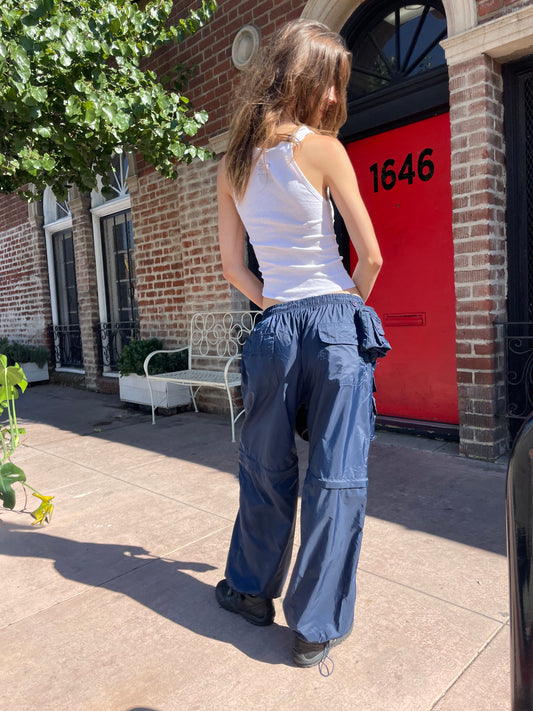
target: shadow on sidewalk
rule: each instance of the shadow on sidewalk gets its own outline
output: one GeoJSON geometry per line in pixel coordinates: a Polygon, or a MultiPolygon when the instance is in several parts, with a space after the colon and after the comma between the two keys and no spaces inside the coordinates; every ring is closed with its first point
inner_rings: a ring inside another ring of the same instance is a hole
{"type": "Polygon", "coordinates": [[[39,535],[29,525],[5,524],[0,527],[0,555],[50,559],[58,573],[65,578],[85,585],[108,590],[130,598],[169,620],[197,634],[234,646],[251,658],[270,664],[290,664],[288,652],[292,639],[291,631],[275,623],[267,628],[256,628],[239,617],[220,608],[215,599],[214,587],[198,579],[190,573],[204,573],[216,569],[211,564],[192,561],[179,561],[154,557],[142,547],[76,541],[51,535],[47,531],[39,535]],[[112,569],[114,577],[106,580],[100,578],[112,569]]]}
{"type": "Polygon", "coordinates": [[[406,527],[504,556],[506,552],[505,500],[506,492],[506,473],[502,467],[440,453],[424,451],[393,445],[379,444],[379,439],[371,448],[369,460],[369,474],[368,515],[406,527]]]}
{"type": "MultiPolygon", "coordinates": [[[[505,522],[505,472],[502,467],[446,454],[381,442],[380,434],[370,449],[368,515],[387,521],[501,555],[506,555],[505,522]]],[[[42,385],[27,390],[17,407],[27,427],[31,445],[32,422],[97,440],[146,450],[166,457],[179,459],[210,468],[231,473],[238,479],[237,444],[231,442],[229,417],[190,412],[168,417],[158,417],[154,427],[148,414],[122,407],[118,397],[50,385],[42,385]]],[[[297,442],[302,464],[305,469],[306,447],[298,437],[297,442]]]]}

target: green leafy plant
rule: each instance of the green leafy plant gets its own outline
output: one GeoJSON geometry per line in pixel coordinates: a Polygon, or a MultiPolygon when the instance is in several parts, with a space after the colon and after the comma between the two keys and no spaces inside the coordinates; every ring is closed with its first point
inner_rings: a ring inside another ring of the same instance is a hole
{"type": "Polygon", "coordinates": [[[9,365],[13,365],[16,363],[24,363],[31,362],[36,363],[37,366],[42,367],[49,361],[49,352],[46,347],[33,345],[23,344],[16,341],[10,341],[6,338],[0,338],[0,352],[7,356],[9,365]]]}
{"type": "Polygon", "coordinates": [[[97,176],[101,176],[106,186],[113,156],[122,150],[136,150],[166,178],[177,177],[176,163],[211,157],[209,150],[192,144],[190,140],[207,121],[207,112],[194,109],[181,91],[191,72],[180,64],[175,68],[174,76],[159,77],[145,66],[154,51],[192,35],[211,19],[217,7],[215,0],[202,0],[199,9],[189,11],[184,19],[171,18],[174,0],[155,0],[140,3],[134,0],[1,0],[0,10],[0,192],[17,192],[27,199],[34,199],[49,185],[59,200],[67,199],[67,186],[75,184],[83,193],[97,187],[97,176]]]}
{"type": "Polygon", "coordinates": [[[11,458],[20,442],[21,435],[25,434],[25,430],[19,427],[17,421],[15,403],[20,394],[24,393],[27,383],[23,370],[18,364],[8,366],[8,360],[4,354],[0,354],[0,441],[1,445],[0,470],[0,498],[4,507],[8,509],[13,509],[16,502],[16,494],[13,486],[18,483],[31,490],[34,496],[40,500],[40,506],[31,514],[35,519],[34,525],[50,521],[54,507],[52,501],[54,497],[42,495],[27,483],[24,471],[12,462],[11,458]]]}
{"type": "MultiPolygon", "coordinates": [[[[154,351],[161,350],[164,348],[163,343],[156,338],[141,340],[133,340],[123,348],[119,361],[119,372],[121,376],[125,376],[129,374],[145,375],[143,368],[144,361],[147,356],[154,351]]],[[[179,354],[159,354],[153,357],[150,362],[150,374],[179,371],[187,368],[187,352],[182,350],[179,354]]]]}

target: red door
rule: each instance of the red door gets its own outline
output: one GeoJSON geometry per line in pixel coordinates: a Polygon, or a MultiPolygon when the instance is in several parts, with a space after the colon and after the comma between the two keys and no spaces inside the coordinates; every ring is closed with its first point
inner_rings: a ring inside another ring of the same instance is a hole
{"type": "MultiPolygon", "coordinates": [[[[383,415],[445,423],[458,423],[458,409],[455,348],[455,304],[450,176],[450,134],[448,113],[354,142],[347,149],[357,174],[361,191],[374,225],[384,260],[383,267],[369,301],[381,318],[392,349],[385,359],[380,361],[376,373],[378,412],[383,415]]],[[[352,268],[356,258],[352,252],[352,268]]]]}

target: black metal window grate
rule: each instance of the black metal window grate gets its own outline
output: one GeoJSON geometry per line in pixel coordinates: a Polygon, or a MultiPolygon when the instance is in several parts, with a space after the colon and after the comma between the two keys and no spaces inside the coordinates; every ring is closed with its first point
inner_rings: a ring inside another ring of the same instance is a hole
{"type": "Polygon", "coordinates": [[[504,119],[506,154],[507,188],[507,209],[506,213],[508,274],[507,311],[508,323],[498,325],[503,329],[503,340],[505,352],[507,415],[510,419],[512,435],[516,434],[519,426],[533,409],[533,59],[529,58],[506,64],[503,68],[504,90],[504,119]]]}
{"type": "Polygon", "coordinates": [[[502,335],[505,346],[506,392],[506,416],[517,422],[517,427],[533,410],[533,322],[508,322],[495,324],[502,330],[502,335]]]}
{"type": "Polygon", "coordinates": [[[528,319],[533,322],[533,76],[529,76],[524,81],[524,111],[525,133],[525,151],[526,157],[525,162],[526,178],[525,183],[526,187],[527,215],[527,299],[528,319]]]}
{"type": "Polygon", "coordinates": [[[77,324],[72,325],[53,325],[50,327],[52,336],[53,352],[56,367],[84,368],[80,326],[77,324]]]}
{"type": "Polygon", "coordinates": [[[124,347],[133,339],[139,339],[139,323],[136,319],[135,321],[112,322],[104,322],[97,324],[94,328],[97,338],[99,353],[99,365],[104,372],[117,372],[120,356],[124,347]]]}

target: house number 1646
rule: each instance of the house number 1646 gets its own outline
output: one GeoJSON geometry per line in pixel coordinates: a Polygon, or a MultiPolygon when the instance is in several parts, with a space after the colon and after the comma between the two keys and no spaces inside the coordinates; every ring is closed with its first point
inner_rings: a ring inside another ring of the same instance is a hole
{"type": "Polygon", "coordinates": [[[380,168],[377,162],[370,166],[370,171],[373,176],[373,189],[376,194],[378,192],[380,182],[383,189],[390,190],[395,186],[397,181],[406,180],[409,185],[412,185],[416,177],[425,182],[429,181],[433,177],[435,168],[434,164],[430,157],[434,150],[430,148],[425,148],[420,154],[416,163],[416,169],[413,163],[413,154],[409,153],[406,157],[398,173],[394,169],[395,163],[395,159],[388,159],[384,161],[380,168]]]}

